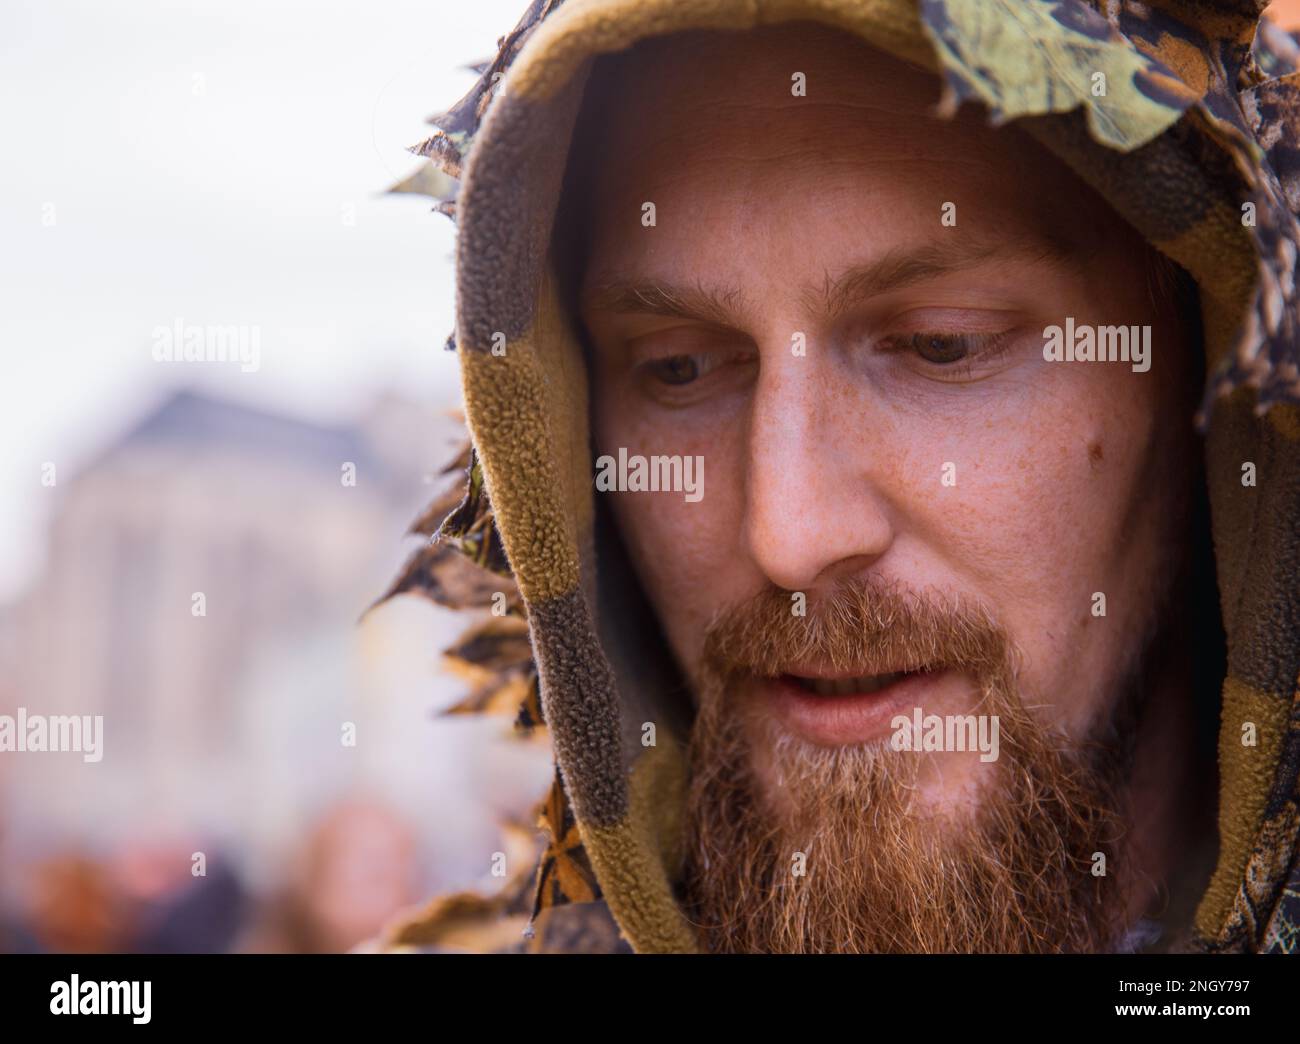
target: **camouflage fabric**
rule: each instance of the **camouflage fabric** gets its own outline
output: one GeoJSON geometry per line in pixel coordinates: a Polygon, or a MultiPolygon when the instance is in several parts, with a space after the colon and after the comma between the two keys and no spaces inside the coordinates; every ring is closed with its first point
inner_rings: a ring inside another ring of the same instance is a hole
{"type": "Polygon", "coordinates": [[[1251,1],[1002,0],[534,0],[467,96],[430,120],[437,131],[416,149],[429,163],[396,190],[428,193],[458,226],[457,325],[450,341],[460,355],[472,450],[463,500],[438,503],[415,528],[438,537],[416,555],[390,593],[413,590],[461,608],[506,596],[515,629],[497,619],[458,642],[456,659],[486,667],[464,709],[517,712],[524,729],[546,729],[556,757],[557,782],[537,811],[546,839],[525,890],[517,880],[498,897],[446,896],[393,930],[392,945],[497,949],[632,949],[638,952],[690,952],[699,944],[673,899],[687,728],[663,702],[643,642],[603,610],[612,584],[599,571],[582,357],[556,288],[556,263],[549,250],[569,142],[593,61],[648,36],[689,29],[741,29],[798,18],[829,23],[943,78],[947,113],[965,99],[982,103],[993,122],[1016,121],[1103,195],[1115,210],[1196,280],[1208,369],[1201,414],[1228,667],[1221,694],[1219,861],[1196,915],[1196,946],[1212,952],[1296,952],[1300,909],[1300,381],[1295,275],[1300,197],[1297,48],[1293,39],[1260,19],[1262,5],[1251,1]],[[635,738],[647,719],[658,725],[657,746],[643,749],[635,738]],[[1257,487],[1242,487],[1239,466],[1249,459],[1260,467],[1257,487]],[[1257,726],[1257,747],[1239,742],[1246,721],[1257,726]],[[501,939],[502,918],[528,938],[501,939]],[[465,575],[454,548],[484,577],[465,575]],[[589,911],[560,922],[565,907],[589,911]]]}

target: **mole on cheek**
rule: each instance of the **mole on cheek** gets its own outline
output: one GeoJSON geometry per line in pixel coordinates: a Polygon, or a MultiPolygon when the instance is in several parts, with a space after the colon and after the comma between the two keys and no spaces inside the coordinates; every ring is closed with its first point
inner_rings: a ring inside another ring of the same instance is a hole
{"type": "Polygon", "coordinates": [[[1088,447],[1088,455],[1090,466],[1094,471],[1100,468],[1104,459],[1104,454],[1102,445],[1100,441],[1092,441],[1088,447]]]}

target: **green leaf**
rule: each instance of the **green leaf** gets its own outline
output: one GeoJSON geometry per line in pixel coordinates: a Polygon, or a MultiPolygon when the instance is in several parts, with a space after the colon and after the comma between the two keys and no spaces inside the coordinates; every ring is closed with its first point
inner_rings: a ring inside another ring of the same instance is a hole
{"type": "Polygon", "coordinates": [[[964,100],[976,100],[988,107],[996,124],[1019,117],[1085,109],[1091,134],[1099,142],[1121,151],[1130,151],[1153,140],[1174,123],[1199,96],[1159,62],[1142,54],[1099,14],[1079,0],[921,0],[920,11],[924,28],[935,44],[949,90],[943,107],[950,113],[964,100]],[[1104,84],[1104,95],[1098,95],[1098,84],[1104,84]]]}

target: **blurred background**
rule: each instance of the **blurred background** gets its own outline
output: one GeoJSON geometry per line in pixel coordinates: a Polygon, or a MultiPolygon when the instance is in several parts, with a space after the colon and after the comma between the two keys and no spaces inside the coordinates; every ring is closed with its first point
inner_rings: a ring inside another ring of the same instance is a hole
{"type": "Polygon", "coordinates": [[[508,718],[439,717],[468,687],[441,669],[440,656],[469,619],[402,596],[361,618],[419,542],[405,530],[436,492],[460,440],[456,359],[442,348],[452,328],[454,226],[423,197],[384,193],[421,164],[405,148],[427,136],[426,116],[451,106],[475,80],[467,65],[490,56],[525,8],[522,0],[390,2],[8,2],[0,8],[0,119],[8,136],[0,197],[0,715],[103,715],[102,760],[71,752],[0,751],[0,949],[11,951],[344,951],[373,936],[394,913],[446,889],[499,887],[491,874],[500,818],[524,815],[551,780],[545,746],[515,738],[508,718]],[[218,336],[229,346],[228,361],[182,361],[185,338],[218,336]]]}

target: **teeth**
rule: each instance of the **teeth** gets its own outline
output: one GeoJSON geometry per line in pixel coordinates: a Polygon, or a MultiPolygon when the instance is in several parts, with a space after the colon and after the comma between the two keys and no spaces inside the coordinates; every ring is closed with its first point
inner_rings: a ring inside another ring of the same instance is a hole
{"type": "Polygon", "coordinates": [[[800,678],[802,686],[819,695],[834,696],[861,693],[873,693],[900,679],[905,675],[901,671],[888,674],[863,676],[853,678],[835,679],[800,678]]]}

